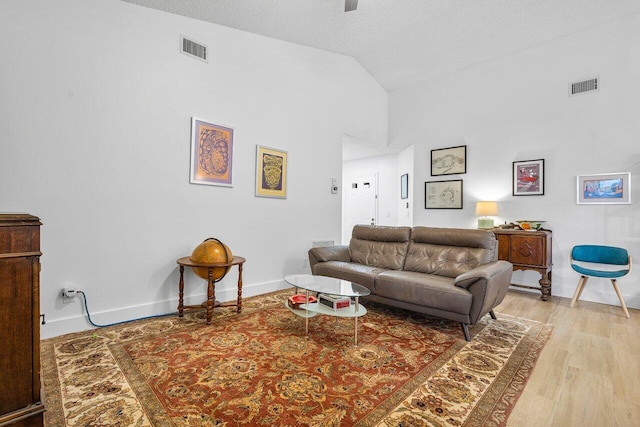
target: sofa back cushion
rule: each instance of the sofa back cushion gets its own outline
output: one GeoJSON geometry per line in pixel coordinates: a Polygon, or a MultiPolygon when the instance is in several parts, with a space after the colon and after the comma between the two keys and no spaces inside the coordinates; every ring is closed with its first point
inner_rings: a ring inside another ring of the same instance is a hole
{"type": "Polygon", "coordinates": [[[493,233],[482,230],[426,227],[414,227],[411,233],[411,239],[404,268],[406,270],[438,275],[453,278],[478,266],[497,260],[497,241],[493,233]]]}
{"type": "Polygon", "coordinates": [[[399,270],[403,269],[404,264],[407,253],[411,231],[411,227],[396,227],[361,225],[356,225],[353,230],[349,248],[351,260],[352,262],[375,267],[395,270],[399,270]]]}

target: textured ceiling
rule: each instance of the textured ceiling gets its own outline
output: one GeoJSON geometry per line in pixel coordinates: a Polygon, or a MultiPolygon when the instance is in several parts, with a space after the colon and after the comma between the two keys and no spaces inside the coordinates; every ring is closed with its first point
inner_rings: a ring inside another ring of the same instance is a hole
{"type": "Polygon", "coordinates": [[[640,12],[640,0],[360,0],[356,11],[344,13],[344,0],[121,0],[127,2],[226,26],[270,37],[347,55],[355,58],[383,87],[389,91],[459,69],[510,54],[632,14],[640,12]]]}

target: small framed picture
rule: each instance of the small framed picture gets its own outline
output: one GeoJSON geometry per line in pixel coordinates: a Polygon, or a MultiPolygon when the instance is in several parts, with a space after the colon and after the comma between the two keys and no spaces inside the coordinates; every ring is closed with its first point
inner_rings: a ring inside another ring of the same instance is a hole
{"type": "Polygon", "coordinates": [[[401,177],[401,199],[407,199],[408,197],[408,174],[403,174],[401,177]]]}
{"type": "Polygon", "coordinates": [[[191,164],[190,183],[232,187],[233,146],[234,130],[230,127],[215,124],[192,116],[191,133],[191,164]]]}
{"type": "Polygon", "coordinates": [[[256,151],[256,189],[255,196],[260,197],[286,198],[287,172],[287,159],[288,155],[286,151],[271,148],[258,145],[256,151]]]}
{"type": "Polygon", "coordinates": [[[425,182],[425,209],[463,209],[463,199],[462,194],[463,180],[450,180],[448,181],[437,181],[425,182]]]}
{"type": "Polygon", "coordinates": [[[544,195],[544,159],[536,159],[538,160],[517,161],[513,163],[513,172],[512,176],[513,196],[517,196],[544,195]]]}
{"type": "Polygon", "coordinates": [[[466,173],[466,146],[462,146],[431,150],[431,176],[458,174],[462,174],[466,173]]]}
{"type": "Polygon", "coordinates": [[[581,175],[577,177],[577,204],[631,204],[631,175],[628,171],[623,173],[596,174],[590,175],[581,175]]]}

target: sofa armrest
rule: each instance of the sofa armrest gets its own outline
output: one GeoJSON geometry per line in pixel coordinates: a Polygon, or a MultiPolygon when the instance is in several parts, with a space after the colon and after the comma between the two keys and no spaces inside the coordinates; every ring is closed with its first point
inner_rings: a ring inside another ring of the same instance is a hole
{"type": "Polygon", "coordinates": [[[494,276],[506,273],[506,270],[512,271],[512,264],[506,261],[495,261],[493,262],[481,265],[468,272],[461,274],[455,278],[454,283],[457,286],[467,289],[475,282],[480,279],[486,279],[487,281],[491,280],[494,276]]]}
{"type": "Polygon", "coordinates": [[[460,275],[454,280],[455,285],[466,289],[473,294],[473,301],[470,316],[472,325],[482,316],[486,314],[502,302],[510,286],[513,269],[513,265],[510,262],[499,260],[478,267],[466,273],[460,275]]]}
{"type": "Polygon", "coordinates": [[[351,259],[348,245],[339,245],[337,246],[319,247],[311,248],[308,252],[308,254],[311,271],[313,271],[313,266],[319,262],[337,261],[350,262],[351,259]]]}

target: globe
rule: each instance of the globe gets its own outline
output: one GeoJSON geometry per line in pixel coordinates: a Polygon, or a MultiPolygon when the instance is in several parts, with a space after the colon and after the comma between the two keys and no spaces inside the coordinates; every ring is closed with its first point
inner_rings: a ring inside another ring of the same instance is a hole
{"type": "MultiPolygon", "coordinates": [[[[223,243],[219,240],[214,238],[208,238],[200,244],[194,249],[190,258],[192,262],[205,264],[228,263],[233,259],[232,253],[228,246],[223,243]]],[[[227,266],[225,267],[217,267],[212,269],[212,279],[216,282],[222,279],[227,273],[230,270],[231,266],[227,266]]],[[[195,274],[208,281],[208,268],[204,267],[194,267],[193,270],[195,274]]]]}

